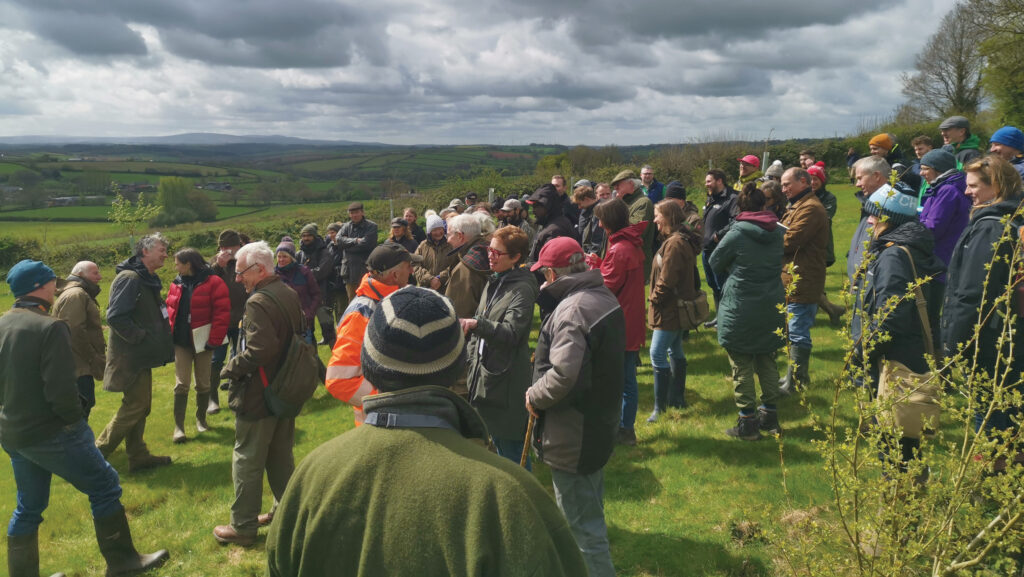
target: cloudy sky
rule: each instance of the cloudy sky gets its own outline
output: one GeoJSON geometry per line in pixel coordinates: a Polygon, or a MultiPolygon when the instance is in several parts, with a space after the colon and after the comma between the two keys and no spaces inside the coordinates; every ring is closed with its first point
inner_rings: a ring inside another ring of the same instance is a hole
{"type": "Polygon", "coordinates": [[[173,0],[0,0],[0,135],[155,136],[191,132],[267,134],[394,143],[486,143],[637,144],[691,141],[725,137],[764,139],[773,128],[773,138],[846,135],[873,119],[889,114],[902,100],[899,73],[913,68],[913,58],[955,0],[636,0],[454,0],[427,2],[412,0],[173,0]]]}

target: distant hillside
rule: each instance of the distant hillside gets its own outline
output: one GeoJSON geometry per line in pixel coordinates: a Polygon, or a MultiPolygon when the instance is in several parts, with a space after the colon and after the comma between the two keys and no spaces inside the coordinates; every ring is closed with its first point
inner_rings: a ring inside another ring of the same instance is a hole
{"type": "Polygon", "coordinates": [[[380,143],[339,140],[316,140],[276,135],[236,135],[213,133],[188,133],[184,134],[154,137],[94,137],[90,136],[34,135],[0,137],[0,145],[15,146],[86,144],[164,145],[171,146],[218,146],[240,144],[264,144],[314,146],[338,146],[361,145],[388,146],[380,143]]]}

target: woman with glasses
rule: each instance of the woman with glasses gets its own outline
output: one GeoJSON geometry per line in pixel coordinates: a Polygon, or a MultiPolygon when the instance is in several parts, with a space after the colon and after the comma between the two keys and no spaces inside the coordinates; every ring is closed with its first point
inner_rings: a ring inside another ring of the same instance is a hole
{"type": "MultiPolygon", "coordinates": [[[[941,335],[944,353],[948,358],[957,355],[959,347],[963,345],[962,357],[971,362],[976,359],[975,370],[983,370],[997,382],[1008,378],[1020,385],[1019,375],[1024,368],[1024,329],[1019,323],[1020,299],[1011,286],[1015,276],[1011,264],[1020,245],[1019,231],[1024,222],[1021,213],[1022,182],[1019,175],[1010,163],[994,154],[966,165],[966,195],[971,198],[972,206],[968,225],[956,244],[949,264],[945,297],[941,321],[941,335]],[[1012,340],[1007,337],[1001,351],[998,345],[1000,337],[1010,328],[1016,328],[1012,340]],[[974,339],[975,328],[980,324],[978,338],[974,339]],[[1012,298],[999,300],[1010,291],[1012,298]]],[[[987,418],[986,405],[981,405],[974,419],[979,429],[1003,431],[1015,427],[1013,420],[1021,407],[993,411],[987,418]]],[[[992,393],[990,389],[979,393],[985,396],[992,393]]]]}
{"type": "Polygon", "coordinates": [[[534,307],[539,291],[534,275],[522,266],[529,249],[529,238],[518,226],[505,226],[494,232],[487,249],[491,273],[482,294],[474,317],[459,319],[463,329],[470,337],[468,343],[468,385],[470,402],[478,410],[486,425],[499,454],[518,463],[522,453],[528,417],[524,402],[525,392],[532,383],[529,339],[534,307]]]}

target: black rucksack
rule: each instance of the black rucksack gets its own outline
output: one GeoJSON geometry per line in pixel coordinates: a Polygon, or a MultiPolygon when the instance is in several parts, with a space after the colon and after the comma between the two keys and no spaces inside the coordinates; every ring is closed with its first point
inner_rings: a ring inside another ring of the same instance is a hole
{"type": "MultiPolygon", "coordinates": [[[[301,316],[300,327],[296,330],[293,326],[293,331],[281,365],[273,381],[268,382],[264,369],[260,367],[259,371],[263,386],[264,400],[270,413],[280,418],[293,418],[297,416],[305,403],[313,396],[319,384],[323,383],[326,371],[317,353],[315,346],[305,341],[303,336],[305,320],[301,316]]],[[[271,291],[258,291],[272,298],[287,319],[287,313],[277,297],[271,291]]]]}

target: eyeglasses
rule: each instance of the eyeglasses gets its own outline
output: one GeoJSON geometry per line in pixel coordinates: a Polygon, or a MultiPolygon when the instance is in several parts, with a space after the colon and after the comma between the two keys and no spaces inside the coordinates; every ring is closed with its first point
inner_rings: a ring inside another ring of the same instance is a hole
{"type": "Polygon", "coordinates": [[[497,257],[506,256],[510,254],[509,252],[503,252],[488,246],[487,251],[489,255],[497,257]]]}
{"type": "Polygon", "coordinates": [[[256,266],[260,263],[255,263],[251,265],[240,271],[236,271],[235,276],[240,277],[242,276],[251,269],[256,266]]]}

